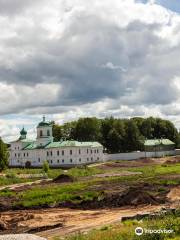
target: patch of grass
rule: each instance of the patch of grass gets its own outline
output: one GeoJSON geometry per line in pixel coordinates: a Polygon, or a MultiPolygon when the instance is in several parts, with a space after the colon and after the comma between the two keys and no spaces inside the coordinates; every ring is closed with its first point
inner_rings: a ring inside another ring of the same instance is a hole
{"type": "Polygon", "coordinates": [[[73,183],[64,185],[56,186],[48,186],[41,188],[43,187],[34,187],[30,190],[28,190],[20,194],[19,195],[19,201],[14,204],[16,205],[20,205],[24,207],[28,207],[41,206],[48,204],[54,204],[62,202],[69,201],[76,202],[84,200],[92,200],[93,198],[98,196],[98,192],[88,191],[84,191],[87,187],[87,183],[73,183]]]}
{"type": "Polygon", "coordinates": [[[101,173],[103,173],[103,170],[99,169],[95,167],[91,167],[91,168],[87,166],[83,166],[85,167],[79,167],[71,168],[68,172],[68,174],[74,177],[92,176],[93,175],[101,173]]]}
{"type": "Polygon", "coordinates": [[[17,194],[13,191],[6,188],[0,191],[0,197],[11,197],[17,194]]]}
{"type": "Polygon", "coordinates": [[[29,180],[25,179],[21,179],[16,177],[14,178],[15,177],[11,178],[7,177],[9,178],[5,177],[0,177],[0,186],[8,185],[20,183],[26,182],[29,180]]]}
{"type": "MultiPolygon", "coordinates": [[[[106,226],[103,227],[99,230],[93,230],[86,234],[80,234],[80,233],[66,237],[65,240],[175,240],[180,239],[180,216],[177,212],[176,214],[168,214],[162,215],[153,219],[148,218],[143,221],[132,220],[134,221],[129,220],[123,223],[106,226]],[[160,233],[155,233],[151,234],[149,233],[145,233],[141,236],[137,236],[135,233],[135,228],[137,227],[141,227],[144,229],[160,229],[173,230],[173,233],[168,234],[160,233]]],[[[60,237],[55,237],[54,240],[58,240],[63,239],[60,237]]]]}
{"type": "MultiPolygon", "coordinates": [[[[10,169],[6,169],[4,172],[5,174],[10,175],[15,175],[17,176],[23,174],[28,174],[33,176],[34,173],[34,175],[39,174],[44,174],[43,170],[41,168],[37,169],[33,169],[21,168],[12,168],[10,169]]],[[[59,169],[50,169],[48,173],[48,177],[50,178],[54,178],[61,174],[62,174],[63,170],[58,168],[59,169]]]]}

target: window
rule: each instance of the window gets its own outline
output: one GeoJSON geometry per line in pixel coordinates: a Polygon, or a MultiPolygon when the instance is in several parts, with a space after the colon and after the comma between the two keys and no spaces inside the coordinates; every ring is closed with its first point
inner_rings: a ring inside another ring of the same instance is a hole
{"type": "Polygon", "coordinates": [[[96,153],[96,150],[94,150],[94,153],[96,153]]]}
{"type": "Polygon", "coordinates": [[[20,153],[18,153],[18,157],[20,157],[20,153]]]}
{"type": "Polygon", "coordinates": [[[40,158],[38,158],[38,162],[40,162],[40,158]]]}
{"type": "Polygon", "coordinates": [[[81,154],[81,150],[79,148],[79,154],[81,154]]]}
{"type": "Polygon", "coordinates": [[[51,157],[53,154],[51,150],[51,152],[51,157]]]}
{"type": "Polygon", "coordinates": [[[50,136],[50,132],[51,131],[47,130],[47,136],[50,136]]]}
{"type": "Polygon", "coordinates": [[[44,131],[40,130],[40,136],[43,136],[43,132],[44,131]]]}
{"type": "Polygon", "coordinates": [[[72,159],[70,159],[71,164],[72,163],[72,159]]]}
{"type": "Polygon", "coordinates": [[[25,154],[24,152],[24,156],[25,158],[25,154]]]}
{"type": "Polygon", "coordinates": [[[59,156],[59,149],[57,152],[57,156],[59,156]]]}
{"type": "Polygon", "coordinates": [[[57,163],[59,163],[59,160],[57,160],[57,163]]]}
{"type": "Polygon", "coordinates": [[[47,156],[49,156],[49,152],[47,152],[47,156]]]}
{"type": "Polygon", "coordinates": [[[80,157],[79,162],[81,162],[81,158],[80,157]]]}
{"type": "Polygon", "coordinates": [[[89,161],[89,158],[87,158],[87,161],[89,161]]]}
{"type": "Polygon", "coordinates": [[[53,162],[53,160],[51,160],[51,165],[53,162]]]}
{"type": "Polygon", "coordinates": [[[89,151],[89,149],[87,149],[87,154],[89,151]]]}
{"type": "Polygon", "coordinates": [[[27,154],[27,158],[29,156],[28,152],[27,154]]]}
{"type": "Polygon", "coordinates": [[[16,154],[15,152],[15,156],[16,158],[16,154]]]}
{"type": "Polygon", "coordinates": [[[16,151],[16,146],[15,149],[16,151]]]}
{"type": "Polygon", "coordinates": [[[72,150],[70,150],[70,155],[72,155],[72,150]]]}
{"type": "Polygon", "coordinates": [[[99,153],[99,150],[97,148],[97,153],[99,153]]]}
{"type": "Polygon", "coordinates": [[[97,160],[99,160],[99,157],[97,157],[97,160]]]}
{"type": "Polygon", "coordinates": [[[92,149],[91,151],[91,155],[93,153],[92,149]]]}
{"type": "Polygon", "coordinates": [[[91,158],[91,161],[93,161],[93,158],[91,158]]]}
{"type": "Polygon", "coordinates": [[[62,163],[64,163],[64,159],[62,159],[62,163]]]}
{"type": "Polygon", "coordinates": [[[62,150],[62,155],[64,155],[64,150],[62,150]]]}

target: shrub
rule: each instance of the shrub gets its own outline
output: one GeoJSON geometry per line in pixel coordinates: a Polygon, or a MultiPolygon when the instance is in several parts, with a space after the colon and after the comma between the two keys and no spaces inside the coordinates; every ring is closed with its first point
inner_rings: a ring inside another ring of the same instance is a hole
{"type": "Polygon", "coordinates": [[[43,165],[42,169],[43,168],[44,173],[46,173],[46,175],[49,171],[49,163],[46,161],[44,161],[43,165]]]}

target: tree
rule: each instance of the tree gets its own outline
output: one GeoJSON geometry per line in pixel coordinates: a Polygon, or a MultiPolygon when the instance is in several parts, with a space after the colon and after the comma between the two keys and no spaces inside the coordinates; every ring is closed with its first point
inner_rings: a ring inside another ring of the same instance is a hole
{"type": "Polygon", "coordinates": [[[74,131],[75,137],[74,135],[75,139],[76,139],[80,141],[99,141],[101,133],[100,134],[101,123],[99,119],[95,118],[80,118],[77,122],[75,129],[75,133],[74,131]]]}
{"type": "Polygon", "coordinates": [[[73,122],[68,122],[63,125],[62,128],[62,136],[63,140],[73,140],[77,139],[75,137],[76,126],[77,122],[75,121],[71,121],[73,122]]]}
{"type": "Polygon", "coordinates": [[[129,119],[131,120],[127,120],[126,125],[126,135],[125,139],[126,143],[126,151],[132,151],[141,150],[143,147],[143,143],[144,137],[141,135],[139,130],[137,126],[135,121],[132,120],[134,119],[129,119]]]}
{"type": "Polygon", "coordinates": [[[8,159],[9,153],[8,155],[7,145],[3,142],[1,138],[0,139],[0,170],[1,170],[5,169],[8,165],[8,159]]]}
{"type": "Polygon", "coordinates": [[[53,125],[52,131],[53,129],[53,133],[54,141],[60,141],[63,137],[62,131],[62,127],[60,125],[56,124],[54,123],[56,122],[51,123],[53,124],[52,127],[53,125]]]}
{"type": "Polygon", "coordinates": [[[42,167],[44,172],[47,173],[49,172],[49,163],[46,161],[43,162],[43,167],[42,167]]]}

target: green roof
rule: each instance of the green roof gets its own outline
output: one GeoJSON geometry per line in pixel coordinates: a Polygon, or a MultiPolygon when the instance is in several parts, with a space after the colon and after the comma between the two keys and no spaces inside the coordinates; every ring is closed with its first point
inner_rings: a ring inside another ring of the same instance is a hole
{"type": "Polygon", "coordinates": [[[49,122],[48,122],[43,121],[39,123],[37,127],[37,128],[42,127],[48,127],[53,125],[49,122]]]}
{"type": "Polygon", "coordinates": [[[22,139],[21,142],[26,143],[33,143],[35,141],[31,139],[22,139]]]}
{"type": "Polygon", "coordinates": [[[51,148],[66,147],[102,147],[102,145],[100,143],[96,142],[86,142],[72,141],[68,140],[70,141],[53,142],[47,145],[45,148],[51,148]]]}
{"type": "Polygon", "coordinates": [[[47,143],[44,145],[37,145],[37,143],[35,142],[33,142],[29,144],[25,147],[24,148],[23,150],[27,150],[40,149],[44,149],[49,143],[47,145],[47,143]]]}
{"type": "Polygon", "coordinates": [[[146,146],[150,146],[165,145],[175,145],[175,143],[168,139],[148,139],[150,140],[145,140],[144,145],[146,146]]]}
{"type": "Polygon", "coordinates": [[[51,142],[44,145],[38,145],[34,142],[29,143],[23,150],[28,150],[39,149],[46,148],[44,149],[55,148],[72,147],[103,147],[100,143],[96,142],[87,142],[71,141],[63,141],[59,142],[51,142]]]}

